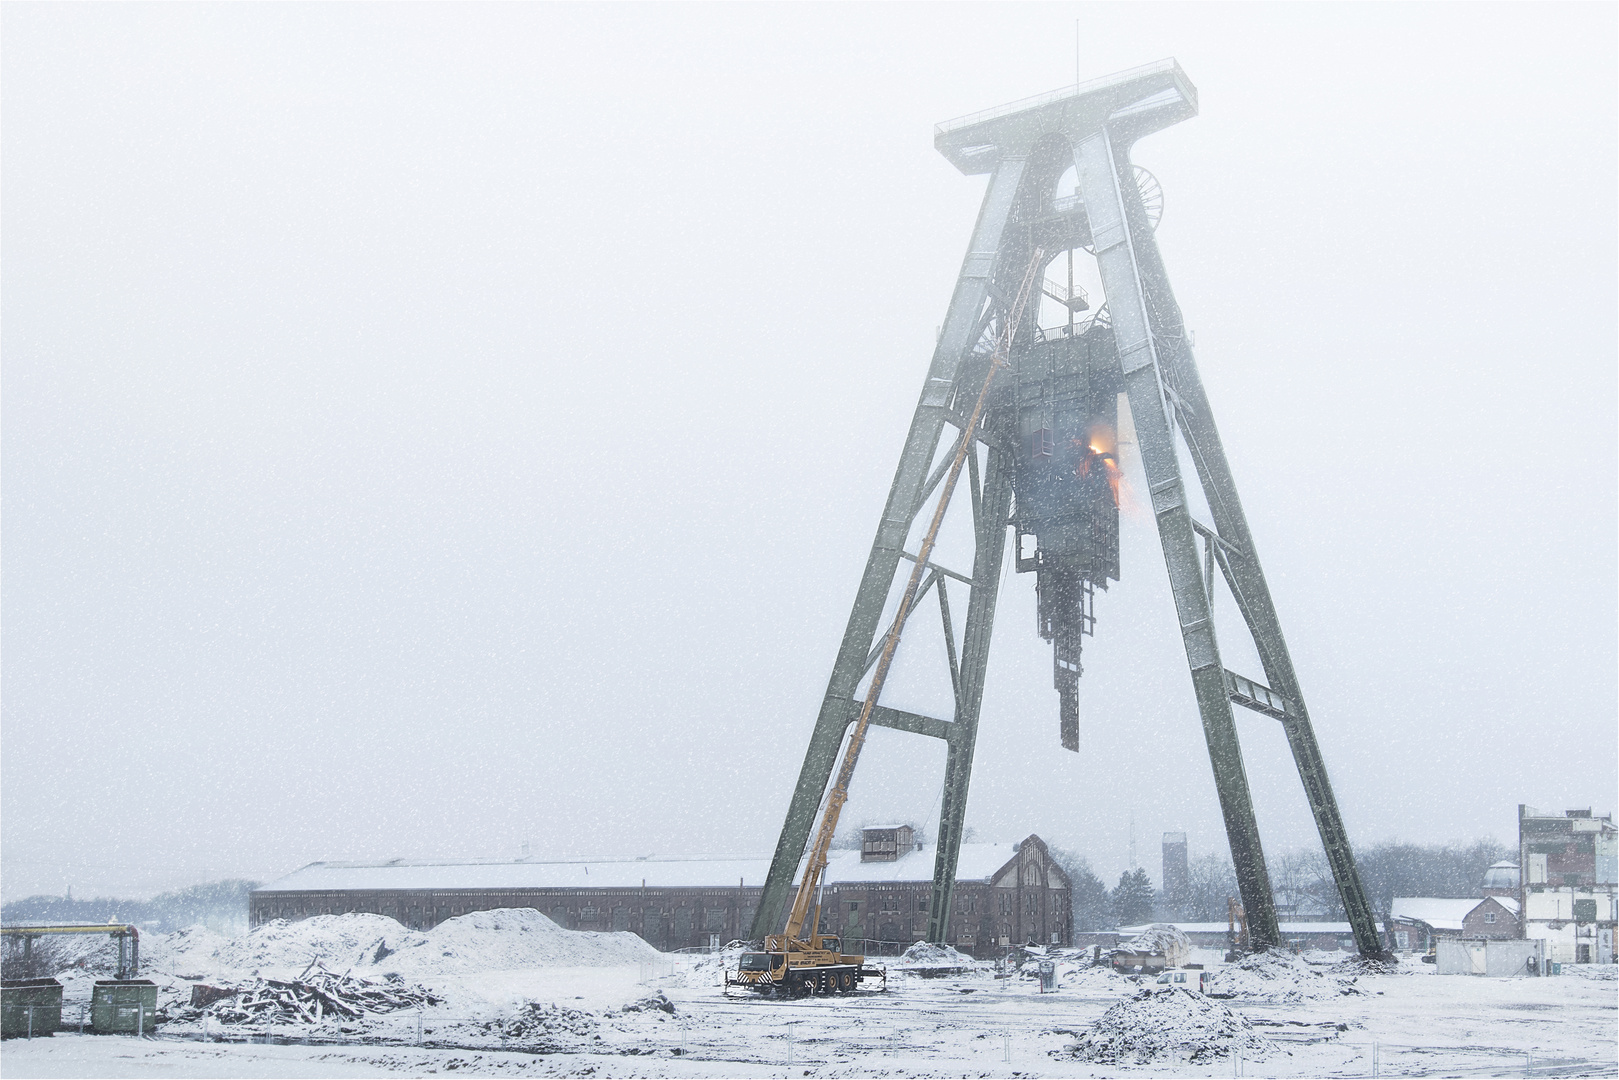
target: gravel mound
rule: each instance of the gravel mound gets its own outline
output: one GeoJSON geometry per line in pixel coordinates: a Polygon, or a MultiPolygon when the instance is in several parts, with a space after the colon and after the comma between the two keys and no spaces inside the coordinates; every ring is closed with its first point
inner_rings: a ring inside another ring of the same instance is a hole
{"type": "Polygon", "coordinates": [[[659,958],[659,952],[632,932],[567,931],[535,909],[501,909],[473,913],[448,920],[397,949],[382,965],[415,978],[490,970],[529,969],[548,966],[599,967],[635,965],[659,958]]]}
{"type": "Polygon", "coordinates": [[[1360,992],[1355,985],[1355,974],[1338,969],[1324,970],[1306,963],[1302,958],[1285,952],[1267,951],[1246,956],[1239,961],[1218,970],[1209,988],[1212,994],[1244,998],[1250,1000],[1282,1003],[1326,999],[1360,992]]]}
{"type": "Polygon", "coordinates": [[[1178,987],[1146,990],[1109,1008],[1088,1033],[1084,1033],[1068,1050],[1077,1059],[1106,1064],[1145,1064],[1157,1061],[1182,1061],[1195,1064],[1205,1063],[1240,1053],[1245,1060],[1262,1060],[1277,1049],[1243,1018],[1225,1005],[1178,987]]]}
{"type": "Polygon", "coordinates": [[[947,945],[927,942],[914,943],[895,962],[895,967],[972,967],[976,962],[973,958],[947,945]]]}
{"type": "Polygon", "coordinates": [[[598,1017],[586,1011],[535,1002],[526,1004],[513,1016],[484,1022],[481,1026],[483,1034],[500,1037],[503,1045],[516,1045],[527,1051],[541,1053],[559,1053],[578,1052],[586,1047],[586,1041],[594,1035],[599,1025],[598,1017]]]}

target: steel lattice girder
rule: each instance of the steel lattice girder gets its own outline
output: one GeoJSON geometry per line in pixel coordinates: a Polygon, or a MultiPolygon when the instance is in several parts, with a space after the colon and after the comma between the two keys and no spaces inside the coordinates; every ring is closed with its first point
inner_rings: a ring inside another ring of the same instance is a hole
{"type": "MultiPolygon", "coordinates": [[[[974,344],[1006,302],[994,282],[1058,229],[1096,256],[1217,788],[1253,943],[1266,946],[1280,942],[1276,914],[1231,705],[1254,707],[1282,721],[1361,955],[1379,955],[1382,948],[1274,609],[1129,160],[1134,140],[1196,114],[1196,90],[1173,61],[1162,62],[940,126],[935,145],[965,173],[992,174],[790,805],[752,930],[757,939],[776,929],[842,741],[861,704],[855,698],[911,526],[937,479],[928,470],[948,424],[961,425],[952,403],[959,383],[973,383],[974,344]],[[1226,672],[1221,662],[1211,607],[1212,566],[1217,562],[1259,651],[1269,688],[1226,672]],[[1069,162],[1077,169],[1083,224],[1054,224],[1042,201],[1069,162]],[[1174,439],[1180,430],[1214,519],[1212,531],[1191,518],[1174,439]]],[[[956,716],[948,721],[876,706],[873,724],[944,739],[948,748],[927,940],[945,941],[950,913],[1015,469],[1004,423],[986,425],[986,472],[979,490],[977,453],[970,455],[976,550],[971,578],[935,567],[927,585],[940,587],[956,716]],[[970,584],[968,611],[958,664],[941,574],[970,584]]]]}

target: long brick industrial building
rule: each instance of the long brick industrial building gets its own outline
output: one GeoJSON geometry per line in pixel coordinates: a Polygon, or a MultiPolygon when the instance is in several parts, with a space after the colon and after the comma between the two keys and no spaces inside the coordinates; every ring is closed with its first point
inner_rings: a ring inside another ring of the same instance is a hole
{"type": "MultiPolygon", "coordinates": [[[[570,930],[633,931],[659,949],[670,950],[719,944],[748,936],[769,863],[768,859],[646,857],[584,861],[439,862],[396,860],[380,863],[316,862],[255,890],[250,897],[250,925],[349,912],[369,912],[389,916],[414,929],[428,929],[458,914],[500,908],[535,908],[570,930]]],[[[961,848],[948,944],[986,958],[1005,945],[1069,943],[1070,882],[1036,835],[1016,844],[964,844],[961,848]]],[[[861,850],[834,851],[825,878],[822,927],[873,954],[900,951],[925,937],[936,850],[914,842],[910,827],[892,826],[864,830],[861,850]]]]}

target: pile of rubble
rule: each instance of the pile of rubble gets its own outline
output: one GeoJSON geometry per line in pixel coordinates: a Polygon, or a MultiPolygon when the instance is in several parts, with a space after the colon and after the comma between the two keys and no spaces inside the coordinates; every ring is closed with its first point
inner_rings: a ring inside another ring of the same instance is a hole
{"type": "Polygon", "coordinates": [[[1356,984],[1356,975],[1366,973],[1364,967],[1341,965],[1330,969],[1309,964],[1300,957],[1275,949],[1245,956],[1237,962],[1219,970],[1214,979],[1211,992],[1214,996],[1242,998],[1246,1000],[1285,1003],[1326,999],[1361,993],[1356,984]]]}
{"type": "Polygon", "coordinates": [[[950,946],[943,944],[921,941],[911,945],[894,963],[900,967],[933,968],[943,967],[958,970],[970,968],[977,962],[971,957],[950,946]]]}
{"type": "Polygon", "coordinates": [[[1225,1005],[1179,987],[1146,989],[1108,1009],[1095,1025],[1067,1049],[1076,1059],[1107,1064],[1146,1064],[1156,1061],[1173,1061],[1200,1064],[1237,1055],[1246,1060],[1260,1060],[1276,1050],[1245,1018],[1225,1005]]]}
{"type": "Polygon", "coordinates": [[[197,1016],[204,1014],[223,1025],[254,1024],[270,1021],[316,1024],[329,1020],[348,1021],[371,1015],[438,1004],[439,1000],[423,987],[406,983],[396,975],[378,980],[335,974],[316,962],[294,980],[258,979],[236,987],[218,987],[199,984],[192,988],[191,1010],[197,1016]]]}

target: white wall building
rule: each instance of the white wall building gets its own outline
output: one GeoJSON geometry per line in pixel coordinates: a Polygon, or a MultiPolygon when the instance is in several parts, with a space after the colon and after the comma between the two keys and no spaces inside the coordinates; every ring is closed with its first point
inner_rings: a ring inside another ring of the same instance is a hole
{"type": "Polygon", "coordinates": [[[1560,815],[1548,814],[1522,804],[1519,809],[1523,936],[1545,940],[1545,959],[1554,963],[1614,963],[1615,929],[1619,906],[1619,833],[1611,815],[1595,818],[1590,810],[1569,810],[1560,815]]]}

